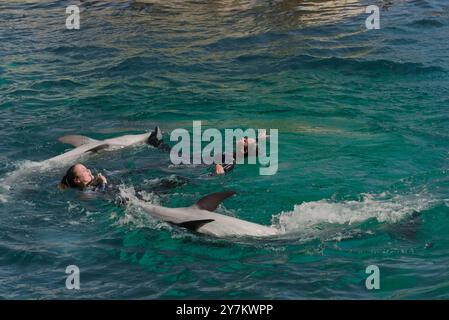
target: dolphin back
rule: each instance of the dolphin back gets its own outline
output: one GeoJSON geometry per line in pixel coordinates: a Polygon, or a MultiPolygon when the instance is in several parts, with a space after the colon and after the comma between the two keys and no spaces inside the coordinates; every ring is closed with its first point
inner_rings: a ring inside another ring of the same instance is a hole
{"type": "Polygon", "coordinates": [[[217,237],[247,236],[260,237],[273,236],[279,234],[278,230],[272,227],[266,226],[213,212],[205,209],[206,208],[215,210],[223,200],[235,194],[235,191],[227,191],[208,195],[199,200],[196,204],[190,207],[180,208],[168,208],[154,205],[141,201],[140,206],[148,213],[152,216],[160,220],[204,234],[217,237]]]}

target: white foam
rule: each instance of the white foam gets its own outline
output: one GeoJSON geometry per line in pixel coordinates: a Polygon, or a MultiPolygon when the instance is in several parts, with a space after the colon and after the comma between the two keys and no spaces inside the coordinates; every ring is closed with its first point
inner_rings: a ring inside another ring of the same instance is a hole
{"type": "MultiPolygon", "coordinates": [[[[142,201],[137,198],[136,192],[133,186],[127,186],[123,184],[119,186],[119,192],[121,197],[128,200],[127,202],[127,206],[132,206],[137,204],[142,201]]],[[[138,194],[145,201],[154,204],[159,205],[159,198],[154,192],[139,191],[138,194]]]]}
{"type": "Polygon", "coordinates": [[[16,169],[8,174],[2,179],[0,179],[0,186],[8,190],[13,187],[18,183],[23,182],[24,179],[29,175],[36,172],[41,172],[50,169],[49,163],[42,162],[38,162],[26,160],[24,161],[17,162],[13,164],[16,169]]]}
{"type": "Polygon", "coordinates": [[[7,203],[9,200],[7,195],[0,194],[0,203],[7,203]]]}
{"type": "MultiPolygon", "coordinates": [[[[395,223],[400,221],[415,212],[422,212],[442,202],[424,191],[417,194],[401,195],[385,193],[379,194],[360,194],[360,200],[348,200],[338,202],[334,200],[325,199],[317,201],[305,202],[295,205],[292,210],[273,215],[272,226],[286,235],[301,233],[301,240],[324,236],[330,239],[340,241],[361,232],[356,225],[370,219],[374,219],[382,223],[395,223]],[[354,226],[347,229],[350,225],[354,226]]],[[[141,209],[140,204],[141,200],[137,197],[134,187],[122,185],[118,188],[122,197],[127,200],[124,216],[117,217],[117,224],[134,228],[171,229],[166,223],[157,220],[141,209]]],[[[139,192],[140,197],[147,202],[160,205],[160,198],[154,193],[139,192]]],[[[225,210],[230,216],[235,215],[225,210]]],[[[370,233],[371,231],[367,230],[362,232],[370,233]]]]}
{"type": "MultiPolygon", "coordinates": [[[[117,222],[118,225],[127,225],[133,228],[143,228],[148,227],[158,229],[165,224],[155,219],[143,210],[141,208],[138,204],[142,201],[137,197],[136,192],[133,186],[120,185],[119,188],[120,196],[124,199],[126,199],[125,215],[119,218],[117,222]]],[[[143,191],[140,191],[139,194],[141,198],[145,201],[150,203],[159,205],[159,198],[156,194],[143,191]]]]}
{"type": "Polygon", "coordinates": [[[393,223],[397,222],[416,211],[419,212],[431,207],[438,201],[430,196],[426,194],[401,195],[389,196],[385,193],[378,195],[366,194],[362,194],[362,199],[359,201],[352,200],[348,201],[337,202],[329,200],[322,200],[302,203],[294,206],[293,210],[273,216],[273,226],[286,233],[300,231],[308,232],[319,229],[319,224],[330,224],[349,225],[362,222],[369,219],[373,218],[380,222],[393,223]]]}

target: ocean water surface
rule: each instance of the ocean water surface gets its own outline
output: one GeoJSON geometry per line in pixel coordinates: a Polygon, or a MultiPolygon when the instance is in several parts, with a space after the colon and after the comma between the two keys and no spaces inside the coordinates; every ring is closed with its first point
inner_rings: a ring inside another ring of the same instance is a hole
{"type": "Polygon", "coordinates": [[[445,0],[309,0],[124,1],[9,0],[0,2],[0,297],[6,299],[413,299],[448,299],[449,293],[449,3],[445,0]],[[159,124],[167,140],[172,129],[183,128],[192,131],[193,120],[201,120],[204,128],[278,128],[278,173],[267,176],[259,175],[259,165],[241,165],[224,177],[206,177],[204,167],[179,167],[171,164],[167,155],[147,145],[88,157],[82,162],[121,186],[122,193],[129,194],[159,185],[162,180],[176,182],[182,177],[189,182],[158,192],[145,192],[146,200],[166,206],[188,206],[209,193],[232,189],[238,193],[224,202],[217,212],[281,229],[284,235],[268,239],[235,238],[221,239],[200,235],[159,222],[132,205],[123,207],[101,197],[86,200],[77,192],[58,190],[57,185],[68,166],[33,169],[33,164],[71,149],[57,140],[67,134],[80,134],[99,139],[149,131],[159,124]],[[67,30],[65,8],[72,3],[80,5],[81,30],[67,30]],[[367,291],[365,269],[370,265],[378,265],[381,275],[381,289],[367,291]],[[66,266],[77,265],[81,273],[81,290],[66,290],[66,266]],[[379,5],[381,29],[366,30],[367,5],[379,5]],[[21,170],[27,173],[11,179],[12,174],[21,170]]]}

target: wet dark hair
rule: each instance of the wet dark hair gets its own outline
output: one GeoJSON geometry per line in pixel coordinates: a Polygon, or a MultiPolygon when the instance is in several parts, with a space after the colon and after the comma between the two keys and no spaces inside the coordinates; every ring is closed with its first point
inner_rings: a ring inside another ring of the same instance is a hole
{"type": "Polygon", "coordinates": [[[73,165],[69,168],[64,176],[61,181],[59,185],[60,189],[62,189],[62,190],[70,187],[73,188],[81,188],[80,185],[79,185],[74,181],[76,177],[74,170],[77,164],[73,165]]]}

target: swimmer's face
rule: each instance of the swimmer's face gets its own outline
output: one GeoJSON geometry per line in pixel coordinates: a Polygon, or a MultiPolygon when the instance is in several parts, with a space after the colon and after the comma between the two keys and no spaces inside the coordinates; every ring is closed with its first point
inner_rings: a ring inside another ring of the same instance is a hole
{"type": "Polygon", "coordinates": [[[74,167],[73,171],[75,176],[74,181],[75,183],[81,187],[84,187],[88,185],[94,178],[90,170],[83,165],[82,164],[78,164],[74,167]]]}

